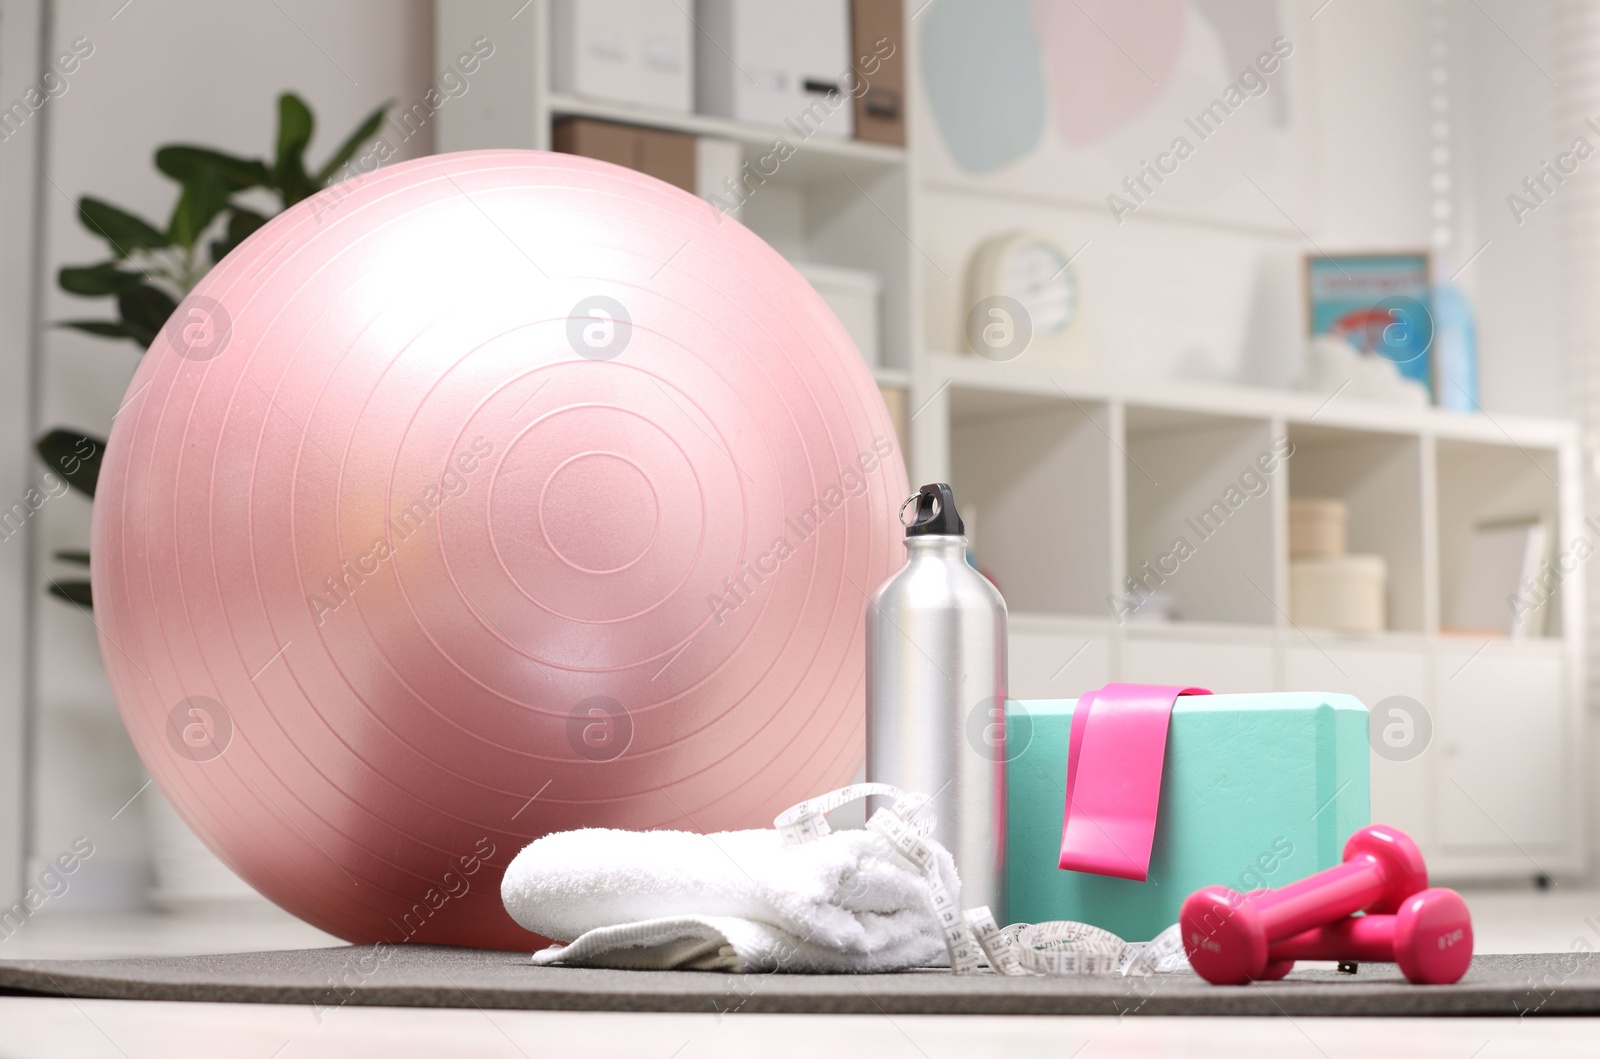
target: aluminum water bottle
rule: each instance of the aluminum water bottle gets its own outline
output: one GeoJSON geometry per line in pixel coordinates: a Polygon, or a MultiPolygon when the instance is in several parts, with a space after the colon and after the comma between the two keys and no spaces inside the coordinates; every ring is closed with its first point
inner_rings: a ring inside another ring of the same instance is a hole
{"type": "Polygon", "coordinates": [[[968,544],[949,484],[925,485],[901,507],[901,521],[906,527],[907,563],[875,592],[866,612],[867,688],[867,780],[931,794],[937,821],[933,835],[952,852],[960,877],[962,907],[989,906],[1000,924],[1007,923],[1005,904],[1005,766],[1004,713],[1007,673],[1007,610],[998,589],[966,561],[968,544]]]}

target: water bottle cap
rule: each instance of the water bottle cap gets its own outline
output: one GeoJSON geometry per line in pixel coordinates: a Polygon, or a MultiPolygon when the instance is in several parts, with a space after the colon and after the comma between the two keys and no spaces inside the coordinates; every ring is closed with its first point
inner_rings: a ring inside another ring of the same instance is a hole
{"type": "Polygon", "coordinates": [[[936,483],[923,486],[903,503],[900,512],[900,519],[906,530],[907,537],[929,535],[964,536],[964,526],[956,508],[951,487],[945,483],[936,483]],[[906,511],[915,503],[914,516],[910,522],[906,522],[906,511]]]}

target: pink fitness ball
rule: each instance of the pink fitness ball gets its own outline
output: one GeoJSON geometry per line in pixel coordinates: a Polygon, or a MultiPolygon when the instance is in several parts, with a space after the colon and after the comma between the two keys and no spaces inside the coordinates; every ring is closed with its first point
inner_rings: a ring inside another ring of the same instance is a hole
{"type": "Polygon", "coordinates": [[[178,308],[138,368],[113,426],[94,509],[92,582],[102,653],[122,716],[150,773],[187,822],[228,865],[281,907],[350,942],[413,941],[524,949],[538,943],[503,912],[498,883],[509,858],[538,835],[580,827],[711,830],[765,827],[787,805],[850,781],[864,759],[863,607],[903,557],[895,512],[909,488],[892,426],[870,372],[825,303],[781,256],[743,226],[693,196],[625,168],[569,155],[507,150],[433,156],[353,178],[285,211],[222,261],[178,308]]]}

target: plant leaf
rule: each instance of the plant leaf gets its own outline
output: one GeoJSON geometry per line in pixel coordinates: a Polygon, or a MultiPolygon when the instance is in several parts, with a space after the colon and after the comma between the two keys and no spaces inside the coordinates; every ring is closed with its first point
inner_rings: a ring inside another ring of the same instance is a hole
{"type": "Polygon", "coordinates": [[[131,339],[146,349],[154,340],[156,332],[120,321],[74,320],[58,322],[55,326],[79,330],[102,337],[131,339]]]}
{"type": "Polygon", "coordinates": [[[232,206],[225,237],[211,242],[212,261],[219,261],[252,234],[266,223],[269,218],[257,212],[237,206],[232,206]]]}
{"type": "Polygon", "coordinates": [[[59,561],[86,566],[90,565],[90,553],[86,550],[56,550],[53,557],[59,561]]]}
{"type": "Polygon", "coordinates": [[[279,96],[279,124],[274,173],[275,185],[286,208],[317,190],[304,166],[304,152],[312,137],[314,129],[314,119],[307,105],[295,93],[287,92],[279,96]]]}
{"type": "Polygon", "coordinates": [[[187,145],[170,145],[157,150],[155,160],[158,170],[186,185],[192,182],[200,172],[210,172],[218,178],[231,193],[268,184],[270,178],[268,168],[262,161],[242,158],[206,148],[187,145]]]}
{"type": "Polygon", "coordinates": [[[35,443],[36,451],[48,468],[58,474],[72,487],[93,498],[105,450],[105,443],[102,439],[58,428],[38,438],[35,443]]]}
{"type": "Polygon", "coordinates": [[[138,249],[158,249],[172,244],[168,237],[146,221],[98,199],[83,195],[79,200],[79,218],[85,227],[108,242],[118,258],[124,258],[138,249]]]}
{"type": "Polygon", "coordinates": [[[392,103],[389,100],[376,109],[344,142],[316,175],[316,183],[319,188],[327,185],[328,181],[350,160],[359,149],[375,135],[392,103]]]}
{"type": "Polygon", "coordinates": [[[147,283],[118,295],[118,307],[124,323],[142,329],[147,329],[152,339],[176,309],[178,302],[162,290],[147,283]]]}
{"type": "Polygon", "coordinates": [[[48,588],[49,593],[53,596],[81,607],[92,609],[92,591],[90,582],[81,580],[66,581],[52,580],[48,588]]]}
{"type": "Polygon", "coordinates": [[[66,291],[77,295],[91,297],[118,294],[142,283],[145,278],[139,273],[120,270],[116,261],[110,261],[91,266],[63,267],[58,274],[59,286],[66,291]]]}
{"type": "Polygon", "coordinates": [[[172,241],[191,250],[200,236],[227,205],[229,192],[219,175],[208,169],[200,169],[194,175],[192,180],[185,183],[169,222],[168,234],[172,241]]]}

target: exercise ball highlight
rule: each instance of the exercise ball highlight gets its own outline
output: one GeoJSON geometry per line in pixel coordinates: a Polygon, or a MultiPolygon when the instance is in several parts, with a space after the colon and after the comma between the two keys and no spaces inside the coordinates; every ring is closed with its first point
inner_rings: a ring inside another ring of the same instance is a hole
{"type": "Polygon", "coordinates": [[[630,169],[534,150],[437,155],[353,178],[283,212],[217,265],[179,306],[138,368],[111,431],[94,505],[92,586],[101,650],[120,712],[150,775],[207,845],[260,892],[313,925],[356,943],[412,941],[525,949],[537,945],[500,907],[500,875],[513,855],[543,833],[582,827],[711,831],[765,826],[787,805],[851,781],[864,758],[863,613],[870,593],[901,561],[895,511],[909,488],[893,429],[870,371],[818,294],[764,241],[699,199],[630,169]]]}

